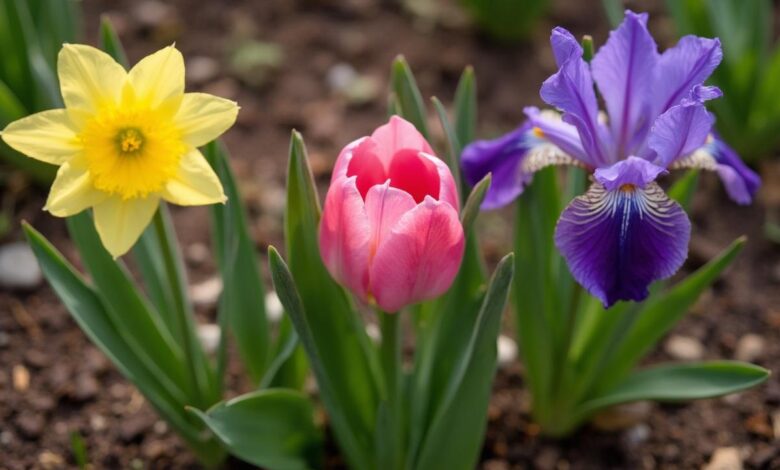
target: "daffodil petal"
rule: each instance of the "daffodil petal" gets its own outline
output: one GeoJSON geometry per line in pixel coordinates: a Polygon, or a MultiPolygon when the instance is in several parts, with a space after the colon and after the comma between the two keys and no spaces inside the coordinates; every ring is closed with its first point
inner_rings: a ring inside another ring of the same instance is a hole
{"type": "Polygon", "coordinates": [[[184,94],[185,80],[185,69],[183,55],[173,46],[169,46],[142,59],[129,71],[129,81],[132,86],[136,99],[147,102],[151,108],[156,108],[162,105],[166,105],[172,101],[179,102],[184,94]]]}
{"type": "Polygon", "coordinates": [[[185,93],[179,109],[174,119],[181,130],[185,141],[194,147],[199,147],[217,138],[234,124],[239,108],[234,101],[229,100],[203,93],[185,93]]]}
{"type": "Polygon", "coordinates": [[[80,151],[80,147],[76,132],[68,116],[68,112],[64,109],[55,109],[34,114],[10,123],[2,132],[2,139],[12,148],[32,158],[56,165],[61,165],[80,151]]]}
{"type": "Polygon", "coordinates": [[[102,203],[108,197],[107,193],[95,189],[91,177],[84,167],[73,160],[63,164],[59,169],[49,194],[45,209],[57,217],[67,217],[78,213],[89,207],[102,203]]]}
{"type": "Polygon", "coordinates": [[[75,114],[82,113],[93,113],[108,103],[118,103],[120,99],[127,73],[123,67],[107,54],[91,46],[76,44],[64,44],[58,55],[58,73],[63,99],[68,110],[75,114]]]}
{"type": "Polygon", "coordinates": [[[163,198],[172,203],[185,206],[204,205],[225,202],[226,197],[218,177],[198,150],[194,149],[182,157],[178,174],[167,183],[162,194],[163,198]]]}
{"type": "Polygon", "coordinates": [[[159,196],[153,195],[148,197],[124,200],[116,196],[112,196],[94,207],[94,218],[97,231],[106,249],[116,258],[126,253],[135,243],[150,222],[159,204],[159,196]]]}

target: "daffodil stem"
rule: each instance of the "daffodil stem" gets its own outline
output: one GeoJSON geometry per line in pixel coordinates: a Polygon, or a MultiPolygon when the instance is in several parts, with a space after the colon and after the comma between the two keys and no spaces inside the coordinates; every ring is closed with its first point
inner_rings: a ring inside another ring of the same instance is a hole
{"type": "Polygon", "coordinates": [[[399,468],[403,460],[402,453],[402,395],[401,391],[402,383],[402,356],[400,326],[400,313],[378,312],[381,335],[380,359],[384,376],[385,388],[389,421],[391,431],[392,441],[389,446],[390,450],[390,462],[384,462],[383,468],[399,468]]]}
{"type": "Polygon", "coordinates": [[[184,356],[194,398],[198,404],[203,403],[203,395],[200,387],[194,354],[194,333],[190,317],[190,309],[185,299],[184,281],[179,265],[179,261],[174,252],[170,242],[169,227],[164,214],[165,207],[161,205],[155,214],[153,220],[155,232],[158,240],[166,275],[175,305],[175,316],[177,320],[184,356]]]}

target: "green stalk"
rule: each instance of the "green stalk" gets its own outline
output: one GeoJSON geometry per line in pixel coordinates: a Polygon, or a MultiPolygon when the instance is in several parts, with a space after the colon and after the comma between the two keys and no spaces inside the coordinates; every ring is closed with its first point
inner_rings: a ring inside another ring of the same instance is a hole
{"type": "Polygon", "coordinates": [[[161,205],[154,215],[153,222],[155,233],[159,242],[166,274],[175,304],[175,314],[182,343],[192,392],[195,400],[199,406],[203,404],[203,395],[199,378],[195,366],[196,361],[193,343],[194,339],[194,331],[190,316],[190,308],[186,301],[185,287],[178,264],[178,259],[175,255],[169,243],[169,227],[163,215],[164,206],[161,205]]]}
{"type": "Polygon", "coordinates": [[[391,441],[389,448],[390,461],[379,462],[380,468],[395,469],[400,469],[403,463],[401,443],[403,439],[402,424],[402,355],[400,325],[400,313],[390,313],[379,311],[378,314],[381,334],[380,359],[385,385],[386,399],[389,424],[389,437],[391,441]]]}

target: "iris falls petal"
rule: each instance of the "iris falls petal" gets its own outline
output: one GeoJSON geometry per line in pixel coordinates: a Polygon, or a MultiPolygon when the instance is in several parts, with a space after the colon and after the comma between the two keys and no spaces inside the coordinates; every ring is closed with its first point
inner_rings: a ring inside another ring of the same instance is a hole
{"type": "Polygon", "coordinates": [[[640,301],[648,295],[648,285],[654,281],[668,277],[675,273],[685,260],[690,236],[690,221],[680,205],[670,199],[654,181],[643,188],[631,185],[610,191],[596,181],[585,194],[574,199],[563,212],[556,228],[555,237],[556,244],[566,260],[575,279],[608,307],[620,300],[640,301]]]}

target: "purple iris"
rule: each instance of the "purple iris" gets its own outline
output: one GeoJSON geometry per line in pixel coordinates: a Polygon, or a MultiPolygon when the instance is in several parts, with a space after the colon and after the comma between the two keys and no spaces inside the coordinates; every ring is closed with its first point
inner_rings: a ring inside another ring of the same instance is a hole
{"type": "Polygon", "coordinates": [[[552,31],[551,44],[559,70],[541,85],[541,99],[563,113],[526,108],[527,121],[516,130],[493,141],[477,141],[463,149],[462,164],[466,178],[473,185],[488,173],[493,173],[493,182],[482,208],[497,208],[511,203],[531,180],[534,172],[549,165],[575,164],[593,172],[592,184],[586,193],[574,199],[562,213],[555,232],[555,241],[576,280],[608,307],[620,300],[644,300],[650,283],[673,275],[685,261],[690,234],[690,221],[681,207],[666,195],[655,180],[672,169],[699,168],[717,171],[730,197],[741,205],[750,203],[761,181],[713,131],[714,118],[704,107],[704,102],[721,96],[720,89],[702,85],[723,58],[719,40],[688,36],[682,38],[677,45],[661,54],[647,28],[647,15],[626,11],[624,20],[589,64],[583,58],[583,49],[571,33],[560,27],[552,31]],[[599,114],[594,81],[605,103],[608,118],[599,114]]]}

